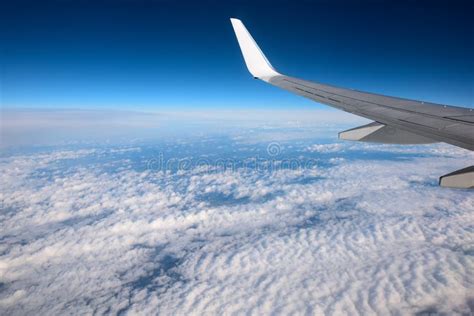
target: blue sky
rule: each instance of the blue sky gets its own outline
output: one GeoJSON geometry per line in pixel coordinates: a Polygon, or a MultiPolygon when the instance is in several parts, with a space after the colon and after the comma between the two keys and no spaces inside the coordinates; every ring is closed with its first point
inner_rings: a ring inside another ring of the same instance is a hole
{"type": "Polygon", "coordinates": [[[447,3],[423,2],[387,2],[373,1],[358,3],[319,1],[274,1],[270,2],[236,1],[231,2],[201,1],[196,3],[164,1],[44,1],[40,3],[19,1],[6,5],[2,13],[2,105],[13,108],[106,108],[110,109],[297,108],[311,108],[319,105],[253,80],[246,70],[228,18],[233,16],[242,19],[275,67],[284,73],[326,83],[380,93],[462,106],[473,106],[473,3],[458,1],[447,3]]]}

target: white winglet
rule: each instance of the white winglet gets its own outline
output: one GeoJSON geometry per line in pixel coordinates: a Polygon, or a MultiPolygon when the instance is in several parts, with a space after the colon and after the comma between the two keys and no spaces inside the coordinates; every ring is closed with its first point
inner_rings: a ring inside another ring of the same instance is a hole
{"type": "Polygon", "coordinates": [[[247,67],[249,71],[254,77],[262,80],[267,81],[272,77],[280,75],[272,66],[258,46],[244,25],[240,20],[234,18],[230,18],[231,22],[244,58],[247,67]]]}

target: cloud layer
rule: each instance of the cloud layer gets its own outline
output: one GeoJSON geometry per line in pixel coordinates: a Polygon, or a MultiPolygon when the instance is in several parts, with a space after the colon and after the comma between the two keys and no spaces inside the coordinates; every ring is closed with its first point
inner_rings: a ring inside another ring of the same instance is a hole
{"type": "MultiPolygon", "coordinates": [[[[346,143],[300,144],[283,144],[277,160],[286,154],[298,157],[310,155],[317,163],[310,168],[282,168],[264,171],[247,168],[228,170],[195,166],[179,171],[148,169],[147,162],[153,156],[143,148],[96,148],[50,151],[1,157],[1,193],[2,211],[0,215],[0,310],[2,314],[126,313],[135,314],[271,314],[407,314],[421,312],[472,313],[474,302],[474,197],[470,191],[442,189],[437,186],[437,176],[469,164],[474,157],[471,153],[445,145],[403,147],[346,143]]],[[[236,138],[235,146],[246,154],[247,143],[236,138]]]]}
{"type": "Polygon", "coordinates": [[[50,109],[18,109],[0,108],[0,148],[8,148],[22,146],[59,145],[83,143],[106,144],[128,143],[138,140],[156,141],[157,135],[160,140],[167,138],[180,137],[188,137],[205,134],[220,134],[235,131],[241,136],[248,138],[254,136],[255,128],[259,128],[259,137],[274,140],[277,136],[275,128],[290,127],[297,128],[289,132],[280,134],[278,138],[292,139],[305,137],[314,137],[314,128],[327,131],[336,124],[364,124],[367,120],[340,111],[315,109],[307,110],[298,109],[292,110],[277,110],[253,109],[249,110],[213,108],[207,110],[183,109],[179,111],[159,108],[154,111],[123,111],[107,109],[84,110],[50,109]],[[244,135],[242,127],[247,129],[244,135]],[[308,132],[309,127],[312,133],[308,132]]]}

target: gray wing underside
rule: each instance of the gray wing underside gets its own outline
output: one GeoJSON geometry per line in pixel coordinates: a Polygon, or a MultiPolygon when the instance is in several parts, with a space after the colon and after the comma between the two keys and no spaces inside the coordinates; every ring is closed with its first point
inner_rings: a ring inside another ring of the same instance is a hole
{"type": "Polygon", "coordinates": [[[430,103],[380,95],[336,87],[312,82],[282,75],[278,75],[267,79],[270,84],[313,100],[365,118],[371,119],[377,122],[403,130],[437,141],[444,142],[474,151],[474,111],[471,109],[430,103]]]}
{"type": "MultiPolygon", "coordinates": [[[[313,82],[283,75],[276,71],[265,56],[240,20],[231,19],[244,59],[249,70],[255,78],[259,79],[278,87],[296,94],[359,116],[374,120],[374,124],[389,127],[400,135],[398,139],[400,143],[415,143],[444,142],[470,150],[474,150],[474,113],[473,109],[431,103],[381,95],[337,87],[330,85],[313,82]]],[[[389,139],[385,135],[382,140],[389,139]]]]}

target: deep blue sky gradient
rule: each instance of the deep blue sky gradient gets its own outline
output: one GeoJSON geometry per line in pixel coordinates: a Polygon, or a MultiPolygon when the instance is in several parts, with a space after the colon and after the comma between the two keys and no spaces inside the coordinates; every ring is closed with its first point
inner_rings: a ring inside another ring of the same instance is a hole
{"type": "Polygon", "coordinates": [[[283,73],[335,85],[391,95],[470,107],[474,107],[474,6],[472,1],[447,1],[438,3],[433,1],[386,2],[378,1],[353,2],[335,1],[179,1],[20,1],[2,4],[1,19],[2,104],[7,107],[156,109],[209,108],[296,108],[318,106],[312,102],[251,79],[244,64],[228,17],[236,17],[242,19],[273,65],[283,73]]]}

